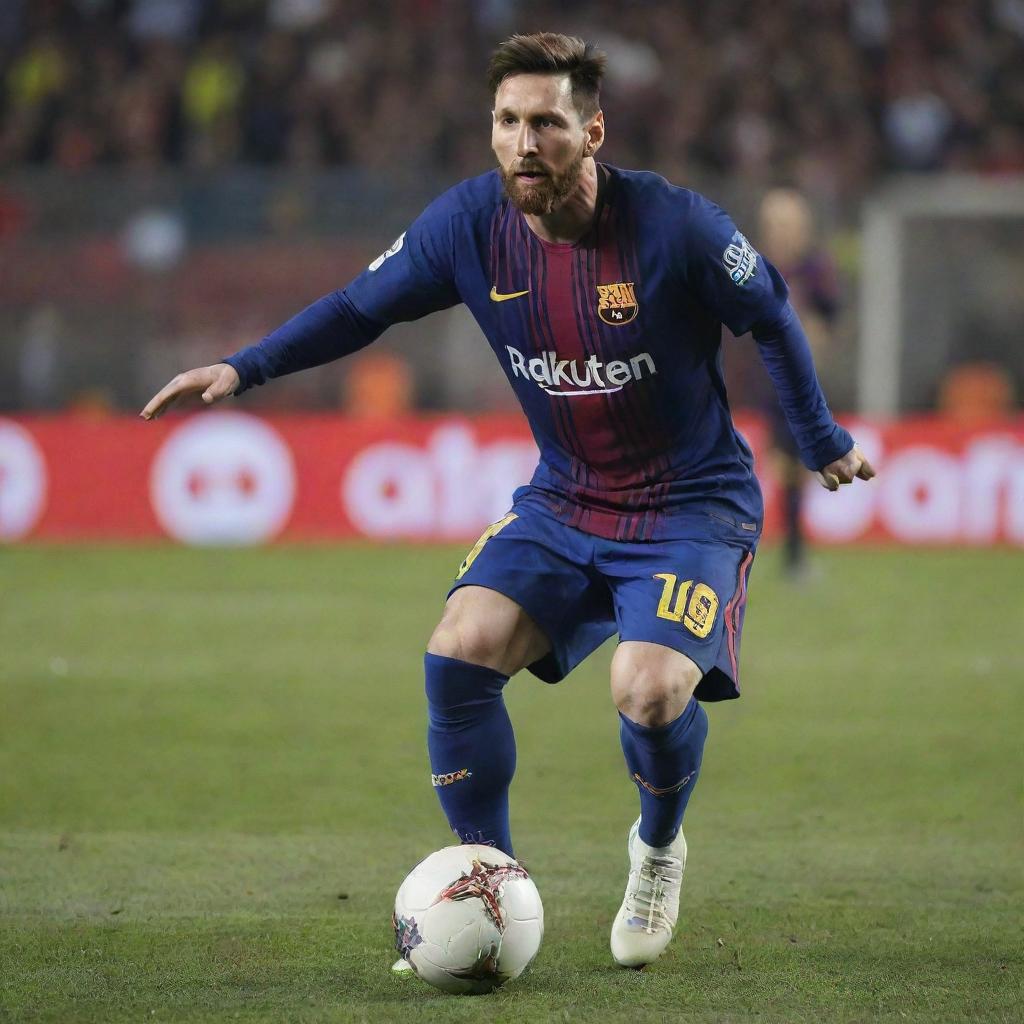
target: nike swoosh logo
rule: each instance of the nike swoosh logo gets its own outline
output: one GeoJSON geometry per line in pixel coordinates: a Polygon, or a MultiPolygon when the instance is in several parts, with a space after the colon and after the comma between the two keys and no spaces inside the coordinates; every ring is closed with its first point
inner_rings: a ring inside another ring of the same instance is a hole
{"type": "Polygon", "coordinates": [[[633,780],[653,795],[658,796],[663,796],[676,793],[685,787],[695,773],[691,772],[678,783],[672,786],[662,788],[653,786],[641,777],[639,773],[633,773],[633,780]]]}
{"type": "Polygon", "coordinates": [[[529,289],[522,291],[502,294],[497,292],[495,287],[492,286],[489,297],[493,302],[502,302],[521,297],[529,293],[529,289]]]}

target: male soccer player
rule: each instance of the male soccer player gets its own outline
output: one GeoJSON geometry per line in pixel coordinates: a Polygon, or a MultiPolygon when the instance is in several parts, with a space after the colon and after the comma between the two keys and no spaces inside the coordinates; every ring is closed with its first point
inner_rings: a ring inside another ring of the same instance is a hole
{"type": "Polygon", "coordinates": [[[465,842],[492,844],[511,854],[507,796],[515,765],[514,735],[501,693],[509,677],[525,667],[546,682],[557,682],[610,635],[619,633],[610,679],[628,772],[638,788],[641,814],[628,833],[629,881],[611,932],[612,955],[621,965],[640,966],[660,956],[675,928],[686,847],[680,823],[699,771],[708,721],[699,701],[738,698],[738,656],[748,577],[761,527],[762,503],[749,448],[732,424],[720,367],[721,323],[738,335],[753,332],[805,461],[831,490],[874,473],[827,407],[784,282],[718,206],[651,173],[626,171],[595,162],[605,131],[598,97],[605,55],[576,38],[544,33],[505,40],[492,57],[488,78],[494,97],[492,144],[500,168],[446,191],[348,287],[324,297],[255,345],[222,362],[175,377],[142,411],[146,420],[160,414],[179,396],[198,393],[209,404],[283,374],[322,364],[364,347],[391,325],[463,302],[471,309],[521,403],[541,452],[532,483],[516,491],[509,513],[488,528],[462,564],[425,656],[429,760],[434,785],[452,830],[465,842]]]}

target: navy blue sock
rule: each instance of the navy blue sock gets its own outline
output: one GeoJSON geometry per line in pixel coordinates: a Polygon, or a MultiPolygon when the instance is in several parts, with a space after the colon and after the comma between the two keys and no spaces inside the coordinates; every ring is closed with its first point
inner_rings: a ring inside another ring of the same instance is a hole
{"type": "Polygon", "coordinates": [[[516,752],[513,730],[501,692],[509,677],[492,669],[429,653],[424,658],[428,711],[428,747],[433,783],[450,826],[462,842],[492,845],[513,856],[509,823],[508,790],[515,770],[516,752]]]}
{"type": "Polygon", "coordinates": [[[638,787],[641,805],[640,838],[650,846],[662,847],[670,844],[680,827],[687,803],[697,780],[708,726],[706,712],[692,696],[681,715],[666,725],[651,728],[639,725],[620,713],[620,740],[631,777],[638,787]]]}

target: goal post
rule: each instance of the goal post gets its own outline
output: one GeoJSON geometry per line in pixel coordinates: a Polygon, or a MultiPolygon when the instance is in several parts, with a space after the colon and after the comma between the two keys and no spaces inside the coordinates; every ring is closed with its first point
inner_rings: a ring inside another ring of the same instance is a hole
{"type": "Polygon", "coordinates": [[[1019,382],[1024,374],[1024,347],[1020,325],[1024,325],[1024,177],[946,175],[894,180],[864,202],[857,383],[857,408],[863,414],[886,416],[929,408],[948,365],[971,358],[1003,364],[1019,382]]]}

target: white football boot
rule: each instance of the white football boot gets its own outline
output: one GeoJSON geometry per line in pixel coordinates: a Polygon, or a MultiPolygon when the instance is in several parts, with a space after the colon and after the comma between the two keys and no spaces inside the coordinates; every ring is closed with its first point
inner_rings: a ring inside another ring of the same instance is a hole
{"type": "Polygon", "coordinates": [[[404,958],[400,958],[391,968],[392,972],[396,974],[404,974],[407,972],[412,973],[412,965],[404,958]]]}
{"type": "Polygon", "coordinates": [[[686,860],[686,843],[681,829],[669,847],[660,848],[650,847],[641,840],[638,833],[640,822],[639,818],[630,829],[628,841],[630,872],[622,904],[614,921],[611,932],[611,951],[616,963],[626,967],[642,967],[658,958],[671,940],[677,919],[682,878],[686,860]]]}

